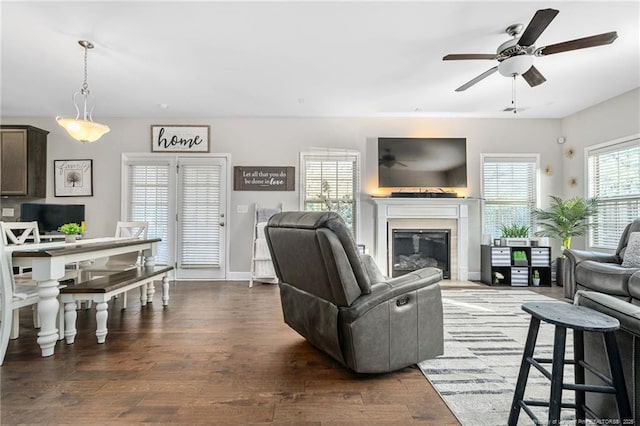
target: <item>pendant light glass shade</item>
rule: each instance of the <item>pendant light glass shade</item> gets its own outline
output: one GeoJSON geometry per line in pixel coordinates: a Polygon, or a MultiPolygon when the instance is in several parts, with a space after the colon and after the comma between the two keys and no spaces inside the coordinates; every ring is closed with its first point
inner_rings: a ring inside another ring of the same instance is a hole
{"type": "Polygon", "coordinates": [[[55,118],[58,124],[64,128],[71,137],[83,143],[98,141],[102,136],[110,131],[108,126],[93,121],[91,114],[94,106],[88,107],[92,98],[88,87],[87,78],[87,51],[94,47],[92,43],[86,40],[82,40],[78,42],[85,50],[84,59],[84,81],[81,89],[77,92],[72,97],[77,114],[75,119],[65,118],[59,116],[55,118]],[[78,96],[80,96],[83,108],[82,117],[78,105],[78,96]]]}

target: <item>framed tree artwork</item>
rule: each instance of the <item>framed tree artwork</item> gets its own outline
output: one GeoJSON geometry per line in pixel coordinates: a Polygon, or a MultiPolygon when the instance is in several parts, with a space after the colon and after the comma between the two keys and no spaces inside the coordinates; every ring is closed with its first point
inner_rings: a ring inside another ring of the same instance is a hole
{"type": "Polygon", "coordinates": [[[92,160],[89,159],[85,160],[54,160],[54,197],[82,197],[93,196],[93,191],[92,160]]]}

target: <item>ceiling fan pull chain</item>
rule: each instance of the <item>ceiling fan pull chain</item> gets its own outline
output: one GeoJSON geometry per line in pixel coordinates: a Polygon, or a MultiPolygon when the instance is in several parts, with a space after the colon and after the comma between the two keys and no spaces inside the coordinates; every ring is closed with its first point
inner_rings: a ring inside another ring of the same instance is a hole
{"type": "Polygon", "coordinates": [[[516,75],[513,75],[512,84],[512,101],[513,113],[515,114],[517,113],[516,96],[516,75]]]}

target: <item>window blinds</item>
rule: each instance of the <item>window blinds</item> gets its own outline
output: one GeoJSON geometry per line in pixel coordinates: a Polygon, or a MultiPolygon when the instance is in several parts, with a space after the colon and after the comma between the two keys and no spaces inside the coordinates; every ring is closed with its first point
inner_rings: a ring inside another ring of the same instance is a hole
{"type": "Polygon", "coordinates": [[[590,233],[589,243],[591,247],[610,249],[615,249],[625,226],[636,218],[640,216],[640,139],[631,140],[588,151],[587,169],[588,197],[598,197],[598,213],[596,217],[595,224],[590,233]]]}
{"type": "Polygon", "coordinates": [[[168,247],[169,239],[169,220],[168,216],[169,208],[169,175],[170,167],[169,163],[128,162],[128,169],[127,200],[128,198],[127,212],[128,220],[135,221],[145,221],[149,224],[147,233],[149,238],[161,238],[156,255],[156,264],[167,264],[169,253],[168,247]]]}
{"type": "Polygon", "coordinates": [[[303,209],[309,211],[335,211],[341,215],[354,235],[356,230],[358,205],[357,204],[357,196],[359,189],[359,157],[357,153],[349,154],[342,153],[336,154],[313,154],[304,153],[300,156],[304,173],[301,187],[303,203],[303,209]]]}
{"type": "Polygon", "coordinates": [[[221,165],[214,161],[209,160],[201,162],[179,162],[178,191],[179,205],[178,236],[179,240],[177,258],[179,268],[196,268],[219,267],[221,252],[220,248],[221,232],[220,226],[221,218],[221,165]]]}
{"type": "Polygon", "coordinates": [[[530,226],[532,230],[536,227],[531,212],[537,205],[537,164],[536,157],[492,157],[488,156],[483,158],[483,165],[484,233],[497,237],[501,236],[501,225],[517,224],[530,226]]]}

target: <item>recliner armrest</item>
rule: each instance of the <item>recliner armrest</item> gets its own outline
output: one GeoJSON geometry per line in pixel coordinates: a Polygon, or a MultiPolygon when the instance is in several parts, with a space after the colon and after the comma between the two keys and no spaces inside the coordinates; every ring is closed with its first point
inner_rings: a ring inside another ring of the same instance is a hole
{"type": "Polygon", "coordinates": [[[406,293],[414,291],[438,283],[443,279],[443,275],[440,269],[430,267],[421,269],[399,277],[376,283],[372,286],[372,290],[370,294],[364,294],[357,299],[351,306],[340,308],[341,319],[346,322],[352,322],[366,313],[366,312],[380,304],[395,298],[406,293]]]}
{"type": "Polygon", "coordinates": [[[619,257],[614,254],[603,253],[591,251],[582,250],[574,249],[568,249],[562,253],[572,262],[574,266],[583,261],[590,260],[599,262],[604,263],[620,263],[619,257]]]}

